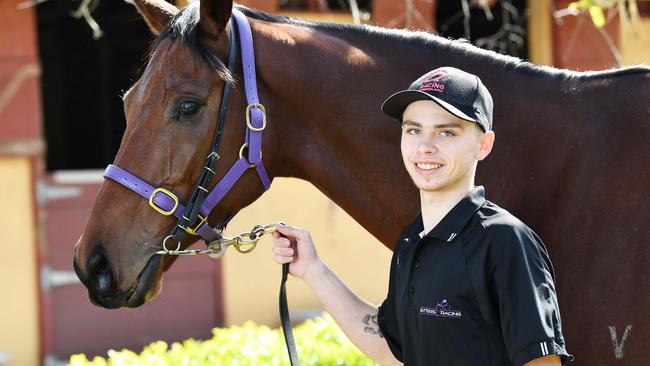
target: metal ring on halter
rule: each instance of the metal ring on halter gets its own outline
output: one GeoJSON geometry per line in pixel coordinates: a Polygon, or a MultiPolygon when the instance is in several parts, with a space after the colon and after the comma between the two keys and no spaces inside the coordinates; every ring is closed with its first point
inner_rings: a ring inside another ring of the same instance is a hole
{"type": "Polygon", "coordinates": [[[173,237],[173,235],[168,235],[163,241],[162,245],[165,252],[167,252],[167,254],[171,254],[171,253],[179,251],[181,247],[181,245],[180,240],[177,244],[177,248],[175,250],[171,251],[166,247],[166,244],[167,240],[173,237]]]}
{"type": "MultiPolygon", "coordinates": [[[[243,153],[246,148],[247,148],[248,144],[246,143],[244,143],[241,147],[239,151],[239,157],[240,159],[243,157],[243,153]]],[[[251,168],[256,166],[255,164],[251,163],[250,162],[250,166],[251,168]]],[[[260,151],[260,162],[262,159],[262,151],[260,151]]]]}
{"type": "Polygon", "coordinates": [[[246,109],[245,113],[246,117],[246,121],[248,129],[255,132],[260,132],[264,130],[266,126],[266,111],[265,106],[259,103],[252,103],[247,106],[246,109]],[[261,110],[262,114],[262,126],[258,128],[253,126],[251,122],[251,116],[250,118],[251,109],[253,108],[257,108],[261,110]]]}

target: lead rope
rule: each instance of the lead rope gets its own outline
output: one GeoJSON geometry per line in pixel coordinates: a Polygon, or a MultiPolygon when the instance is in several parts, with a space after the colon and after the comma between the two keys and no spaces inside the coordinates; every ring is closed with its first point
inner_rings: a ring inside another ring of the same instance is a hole
{"type": "Polygon", "coordinates": [[[289,263],[282,264],[282,276],[280,288],[279,303],[279,310],[282,328],[289,356],[290,364],[293,366],[299,366],[299,361],[291,324],[287,301],[286,290],[286,282],[288,278],[289,267],[289,263]]]}
{"type": "MultiPolygon", "coordinates": [[[[164,249],[157,252],[158,255],[170,255],[185,256],[205,254],[214,259],[220,258],[224,256],[228,247],[232,246],[241,253],[246,254],[252,252],[263,235],[270,234],[276,231],[274,224],[264,225],[257,225],[249,232],[245,232],[231,238],[224,237],[216,240],[208,244],[206,249],[174,250],[169,250],[163,245],[164,249]]],[[[282,264],[282,272],[279,296],[279,313],[284,337],[291,366],[298,366],[300,365],[289,313],[286,292],[286,283],[288,278],[289,268],[289,263],[282,264]]]]}

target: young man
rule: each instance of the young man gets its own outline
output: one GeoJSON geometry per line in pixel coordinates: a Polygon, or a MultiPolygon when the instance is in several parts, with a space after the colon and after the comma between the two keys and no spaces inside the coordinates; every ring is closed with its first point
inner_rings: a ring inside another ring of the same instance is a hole
{"type": "Polygon", "coordinates": [[[495,137],[492,127],[493,98],[477,76],[450,67],[443,67],[423,75],[406,90],[393,94],[381,106],[385,113],[402,122],[401,148],[404,164],[414,183],[420,189],[421,213],[403,231],[393,253],[387,298],[379,308],[364,301],[346,287],[320,259],[308,232],[298,228],[279,224],[273,236],[275,258],[278,263],[290,263],[290,273],[310,285],[326,309],[358,348],[382,365],[462,366],[467,365],[559,365],[567,359],[555,289],[553,269],[544,244],[533,231],[507,211],[486,200],[483,187],[473,186],[477,162],[486,158],[491,151],[495,137]]]}

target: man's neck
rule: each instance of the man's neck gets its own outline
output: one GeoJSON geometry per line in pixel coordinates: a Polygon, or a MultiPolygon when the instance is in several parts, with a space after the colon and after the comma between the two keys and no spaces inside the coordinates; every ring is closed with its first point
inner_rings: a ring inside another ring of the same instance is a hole
{"type": "Polygon", "coordinates": [[[464,184],[457,189],[441,191],[420,191],[422,217],[424,229],[424,233],[427,233],[433,229],[447,214],[459,202],[470,192],[473,187],[473,182],[469,182],[468,184],[464,184]]]}

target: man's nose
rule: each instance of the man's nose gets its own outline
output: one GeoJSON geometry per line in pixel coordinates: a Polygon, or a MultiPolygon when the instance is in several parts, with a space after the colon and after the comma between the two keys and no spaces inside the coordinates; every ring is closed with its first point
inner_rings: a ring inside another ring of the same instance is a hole
{"type": "Polygon", "coordinates": [[[429,155],[434,154],[438,152],[438,147],[434,140],[431,137],[430,139],[426,138],[421,141],[421,142],[418,148],[419,152],[424,155],[429,155]]]}

